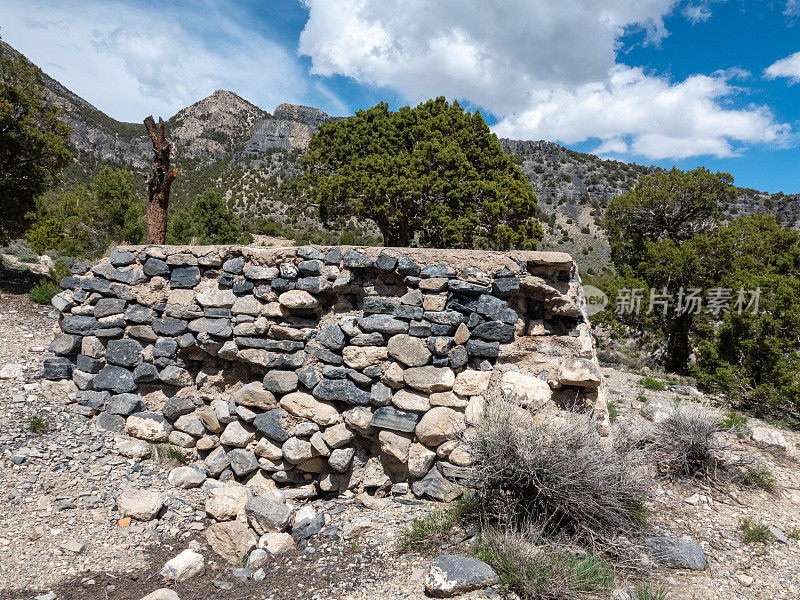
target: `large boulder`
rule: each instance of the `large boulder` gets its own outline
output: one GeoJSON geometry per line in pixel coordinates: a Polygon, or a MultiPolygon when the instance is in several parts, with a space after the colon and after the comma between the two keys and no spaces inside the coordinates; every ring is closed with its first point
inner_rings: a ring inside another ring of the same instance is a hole
{"type": "Polygon", "coordinates": [[[657,562],[677,568],[696,570],[704,570],[706,566],[706,559],[702,548],[694,541],[668,537],[652,537],[647,540],[647,546],[651,555],[657,562]]]}
{"type": "Polygon", "coordinates": [[[437,446],[446,441],[455,437],[465,429],[465,419],[464,414],[447,407],[434,407],[423,415],[416,427],[416,434],[419,441],[428,446],[437,446]]]}
{"type": "Polygon", "coordinates": [[[498,582],[498,577],[494,570],[487,564],[474,558],[452,555],[443,555],[438,557],[427,566],[424,577],[424,587],[427,594],[439,598],[448,598],[493,585],[498,582]]]}
{"type": "Polygon", "coordinates": [[[125,515],[140,521],[150,521],[156,518],[164,504],[164,499],[160,494],[147,490],[141,490],[133,488],[126,488],[117,498],[117,505],[120,512],[125,515]]]}
{"type": "Polygon", "coordinates": [[[292,415],[304,419],[309,419],[322,426],[327,426],[336,424],[341,422],[341,416],[335,407],[329,403],[318,400],[309,394],[301,392],[293,392],[282,397],[280,401],[281,408],[282,408],[292,415]]]}
{"type": "Polygon", "coordinates": [[[235,565],[239,565],[244,557],[256,548],[257,541],[255,537],[250,531],[245,521],[240,520],[212,524],[206,531],[206,540],[212,549],[229,563],[235,565]]]}
{"type": "Polygon", "coordinates": [[[602,380],[602,375],[597,367],[591,360],[583,358],[571,358],[562,362],[559,368],[557,378],[562,385],[576,386],[580,387],[595,388],[600,387],[602,380]]]}
{"type": "Polygon", "coordinates": [[[256,496],[248,501],[245,506],[245,513],[250,523],[257,533],[261,535],[271,532],[282,532],[288,527],[293,512],[291,508],[282,503],[264,496],[256,496]]]}
{"type": "Polygon", "coordinates": [[[237,483],[230,482],[227,485],[215,488],[210,491],[205,503],[205,510],[210,516],[219,521],[225,521],[235,519],[239,513],[243,511],[247,503],[251,497],[251,493],[248,488],[237,483]]]}
{"type": "Polygon", "coordinates": [[[549,403],[552,397],[552,391],[547,382],[535,376],[514,371],[506,371],[502,376],[500,389],[505,399],[518,404],[525,408],[538,409],[549,403]]]}
{"type": "MultiPolygon", "coordinates": [[[[186,549],[170,560],[165,564],[161,571],[161,575],[166,578],[179,582],[184,581],[202,572],[204,568],[204,560],[202,555],[190,549],[186,549]]],[[[151,597],[155,600],[173,600],[173,598],[177,598],[177,594],[171,590],[165,590],[173,595],[163,594],[157,597],[152,595],[162,590],[155,591],[141,600],[146,600],[151,597]]]]}
{"type": "Polygon", "coordinates": [[[424,366],[422,367],[409,368],[404,371],[404,380],[407,385],[415,389],[428,393],[447,391],[452,389],[455,382],[455,375],[451,368],[445,367],[424,366]]]}
{"type": "Polygon", "coordinates": [[[428,349],[424,339],[404,334],[401,334],[391,337],[388,343],[388,354],[393,358],[410,367],[418,367],[426,365],[431,360],[431,353],[428,349]]]}

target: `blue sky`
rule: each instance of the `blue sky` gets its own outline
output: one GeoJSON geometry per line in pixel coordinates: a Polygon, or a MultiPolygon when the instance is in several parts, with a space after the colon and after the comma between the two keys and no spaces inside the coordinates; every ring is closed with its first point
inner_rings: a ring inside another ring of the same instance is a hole
{"type": "Polygon", "coordinates": [[[184,0],[164,3],[144,0],[6,0],[0,10],[0,35],[59,81],[115,118],[136,122],[151,113],[167,116],[220,88],[232,90],[270,112],[281,101],[308,104],[339,116],[386,99],[394,108],[442,94],[481,111],[498,135],[520,139],[549,139],[575,149],[625,161],[690,168],[700,165],[731,172],[739,185],[775,192],[800,193],[800,0],[184,0]]]}

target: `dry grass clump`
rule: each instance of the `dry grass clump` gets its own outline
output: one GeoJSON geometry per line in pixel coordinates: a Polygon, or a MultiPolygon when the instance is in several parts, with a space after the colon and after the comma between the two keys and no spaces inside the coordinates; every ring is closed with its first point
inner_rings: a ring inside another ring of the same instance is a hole
{"type": "Polygon", "coordinates": [[[522,528],[488,528],[483,531],[475,548],[475,556],[491,565],[498,571],[500,582],[505,590],[513,592],[523,599],[552,600],[565,600],[599,598],[606,598],[613,588],[615,577],[613,568],[607,560],[599,555],[555,542],[543,536],[544,529],[539,525],[528,525],[522,528]]]}
{"type": "Polygon", "coordinates": [[[483,418],[469,441],[471,454],[475,460],[475,478],[479,492],[485,497],[492,497],[513,507],[514,512],[520,519],[536,519],[550,532],[564,532],[581,540],[592,542],[637,530],[642,524],[642,500],[647,485],[639,473],[634,452],[619,448],[608,448],[598,434],[592,422],[576,415],[574,419],[549,418],[541,423],[528,413],[508,403],[495,400],[487,405],[483,418]]]}
{"type": "Polygon", "coordinates": [[[714,475],[720,463],[719,455],[725,445],[721,437],[720,415],[700,405],[691,403],[679,403],[669,418],[657,424],[654,433],[654,447],[662,456],[661,462],[662,469],[677,475],[714,475]]]}

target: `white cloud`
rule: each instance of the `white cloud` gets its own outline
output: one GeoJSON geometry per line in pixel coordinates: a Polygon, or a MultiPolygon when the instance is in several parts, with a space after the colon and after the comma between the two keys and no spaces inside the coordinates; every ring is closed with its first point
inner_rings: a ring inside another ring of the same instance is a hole
{"type": "Polygon", "coordinates": [[[789,84],[800,83],[800,51],[795,53],[777,61],[768,67],[765,71],[765,75],[767,79],[775,79],[781,77],[789,78],[789,84]]]}
{"type": "MultiPolygon", "coordinates": [[[[750,106],[734,109],[729,106],[738,91],[728,82],[739,70],[693,76],[678,82],[618,63],[621,36],[635,29],[645,30],[649,41],[657,41],[668,34],[662,20],[676,8],[674,0],[552,0],[548,1],[510,0],[498,4],[481,0],[304,0],[310,15],[300,39],[300,52],[312,58],[312,72],[325,76],[342,75],[369,84],[395,88],[412,104],[438,95],[467,100],[501,119],[494,129],[500,135],[517,138],[543,138],[571,143],[598,138],[600,152],[632,152],[652,158],[674,158],[710,154],[722,157],[737,154],[743,144],[783,141],[789,131],[764,107],[750,106]]],[[[704,19],[702,10],[694,15],[704,19]]]]}
{"type": "Polygon", "coordinates": [[[713,77],[696,75],[676,84],[665,79],[646,75],[642,69],[619,65],[614,67],[607,81],[587,84],[574,89],[562,87],[541,93],[530,108],[500,121],[495,128],[498,134],[507,137],[558,139],[566,143],[574,143],[593,138],[604,140],[597,152],[623,152],[620,141],[624,138],[629,152],[655,159],[674,158],[711,154],[720,157],[734,156],[737,152],[735,143],[782,142],[788,134],[788,127],[774,123],[773,114],[763,107],[751,107],[740,109],[723,108],[719,101],[737,92],[722,74],[713,77]]]}
{"type": "Polygon", "coordinates": [[[689,4],[682,10],[682,14],[693,24],[703,23],[711,19],[712,13],[708,5],[698,4],[689,4]]]}
{"type": "Polygon", "coordinates": [[[784,10],[784,14],[791,17],[800,16],[800,0],[787,0],[786,5],[784,10]]]}
{"type": "Polygon", "coordinates": [[[281,102],[311,103],[338,114],[348,109],[323,83],[311,79],[295,55],[257,30],[254,18],[228,0],[199,0],[189,3],[167,3],[159,6],[157,14],[149,3],[97,0],[68,0],[56,3],[45,0],[6,0],[3,11],[2,38],[71,90],[118,119],[138,122],[149,113],[166,117],[220,88],[231,90],[269,111],[281,102]]]}

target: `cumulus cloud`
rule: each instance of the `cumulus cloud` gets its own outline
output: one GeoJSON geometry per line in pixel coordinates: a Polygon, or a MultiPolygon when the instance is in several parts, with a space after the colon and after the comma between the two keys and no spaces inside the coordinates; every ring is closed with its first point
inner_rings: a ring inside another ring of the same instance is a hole
{"type": "MultiPolygon", "coordinates": [[[[742,144],[783,141],[788,132],[766,107],[748,106],[737,109],[728,107],[738,91],[728,82],[735,72],[697,75],[678,82],[618,62],[621,37],[635,30],[645,31],[647,41],[657,41],[668,34],[663,19],[676,9],[673,0],[567,0],[535,2],[514,0],[494,4],[479,0],[304,0],[310,15],[300,39],[299,51],[311,58],[312,72],[325,76],[342,75],[363,83],[396,88],[411,104],[438,95],[467,100],[500,118],[495,130],[499,135],[517,138],[545,138],[570,143],[591,139],[599,140],[598,152],[631,152],[653,158],[677,158],[707,154],[723,157],[736,154],[742,144]]],[[[705,19],[703,10],[691,14],[697,19],[705,19]]],[[[707,2],[694,5],[707,10],[707,2]]]]}
{"type": "Polygon", "coordinates": [[[323,83],[311,79],[295,54],[260,31],[252,16],[229,0],[205,0],[160,5],[156,14],[149,3],[101,0],[67,0],[56,3],[45,0],[7,0],[4,5],[3,38],[69,88],[119,120],[140,121],[149,113],[167,116],[221,88],[232,90],[265,109],[270,109],[282,102],[312,103],[338,115],[348,109],[323,83]]]}
{"type": "Polygon", "coordinates": [[[767,79],[785,78],[789,78],[790,84],[800,83],[800,51],[795,53],[777,61],[768,67],[765,71],[765,75],[767,79]]]}

